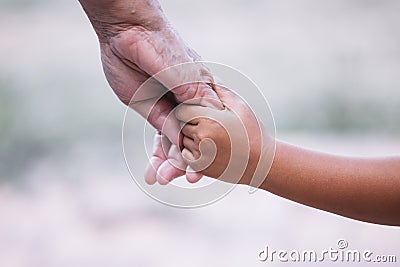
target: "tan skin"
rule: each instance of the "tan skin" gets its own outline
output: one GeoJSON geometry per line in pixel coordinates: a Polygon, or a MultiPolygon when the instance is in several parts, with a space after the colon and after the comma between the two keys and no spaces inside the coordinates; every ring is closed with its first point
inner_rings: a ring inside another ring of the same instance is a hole
{"type": "MultiPolygon", "coordinates": [[[[263,135],[264,129],[251,110],[244,101],[227,89],[220,86],[216,86],[216,91],[219,98],[225,106],[225,110],[216,110],[206,107],[183,104],[178,107],[175,112],[176,117],[184,124],[188,123],[182,128],[184,148],[182,152],[184,158],[193,169],[207,176],[220,179],[226,182],[246,184],[250,184],[252,177],[255,172],[262,153],[273,150],[274,142],[268,135],[263,135]],[[207,147],[206,141],[210,141],[216,144],[216,147],[210,146],[207,147]],[[251,133],[251,138],[248,138],[247,133],[251,133]],[[235,162],[229,163],[233,158],[235,162]],[[229,172],[223,174],[228,168],[229,172]],[[240,173],[244,173],[239,178],[240,173]],[[212,153],[215,152],[216,156],[212,153]]],[[[272,160],[273,154],[269,154],[272,160]]]]}
{"type": "MultiPolygon", "coordinates": [[[[187,124],[183,129],[185,140],[184,158],[190,164],[203,157],[207,158],[212,151],[202,150],[200,154],[199,145],[203,139],[210,139],[214,141],[217,151],[226,151],[232,149],[228,134],[222,125],[226,123],[232,123],[228,116],[239,116],[248,131],[258,135],[262,132],[262,138],[251,138],[249,163],[246,167],[246,172],[239,179],[241,184],[249,184],[257,164],[264,151],[270,151],[265,147],[272,147],[276,141],[276,151],[270,171],[264,173],[264,180],[259,188],[305,205],[354,219],[378,224],[400,226],[400,157],[364,158],[339,156],[321,153],[301,148],[270,138],[266,131],[259,131],[259,123],[249,107],[237,96],[222,88],[217,88],[217,93],[222,102],[227,106],[227,110],[218,112],[225,112],[223,116],[214,115],[203,108],[199,108],[193,105],[187,105],[180,107],[176,113],[177,117],[187,124]],[[226,120],[222,117],[226,116],[226,120]]],[[[231,168],[228,164],[231,153],[218,153],[209,167],[202,171],[204,175],[219,179],[223,168],[231,168]]],[[[242,143],[245,143],[247,137],[243,135],[242,143]]],[[[225,177],[221,180],[230,182],[225,177]]]]}
{"type": "MultiPolygon", "coordinates": [[[[276,152],[270,172],[257,168],[259,161],[263,162],[272,159],[269,153],[275,142],[269,138],[247,106],[237,97],[227,91],[219,90],[217,96],[210,84],[213,78],[206,68],[201,66],[194,70],[203,83],[175,88],[168,96],[162,97],[147,118],[156,129],[161,130],[169,114],[177,104],[188,100],[199,99],[198,105],[222,111],[223,106],[214,101],[202,101],[203,98],[216,100],[219,96],[227,108],[220,113],[219,121],[237,116],[241,117],[245,129],[253,133],[250,143],[246,144],[247,136],[236,137],[249,147],[249,163],[243,166],[244,171],[243,175],[223,175],[233,148],[227,131],[212,119],[199,119],[183,129],[185,136],[183,140],[185,148],[182,152],[186,162],[195,166],[200,155],[201,141],[213,140],[217,148],[216,158],[211,161],[211,165],[201,172],[211,177],[219,177],[228,182],[250,183],[255,172],[260,174],[263,181],[259,187],[273,193],[306,205],[363,221],[391,225],[400,225],[400,157],[369,159],[340,157],[307,150],[276,141],[276,152]]],[[[198,61],[200,57],[185,44],[169,23],[156,0],[79,0],[89,18],[99,38],[103,67],[108,81],[118,97],[124,104],[129,104],[134,94],[143,82],[152,75],[170,66],[181,63],[198,61]]],[[[180,145],[178,122],[171,122],[169,127],[164,133],[158,132],[155,138],[155,147],[150,166],[145,175],[146,181],[151,184],[157,182],[164,184],[185,173],[185,170],[174,167],[168,162],[172,161],[183,162],[177,146],[180,145]]],[[[133,108],[143,115],[150,107],[148,103],[158,95],[150,94],[144,96],[133,108]]],[[[202,176],[192,172],[186,172],[189,181],[196,183],[202,176]]],[[[210,160],[207,149],[203,149],[201,156],[210,160]]],[[[165,81],[160,81],[160,88],[163,88],[165,81]]],[[[194,113],[203,113],[194,108],[194,113]]],[[[188,121],[194,122],[191,117],[188,121]]]]}

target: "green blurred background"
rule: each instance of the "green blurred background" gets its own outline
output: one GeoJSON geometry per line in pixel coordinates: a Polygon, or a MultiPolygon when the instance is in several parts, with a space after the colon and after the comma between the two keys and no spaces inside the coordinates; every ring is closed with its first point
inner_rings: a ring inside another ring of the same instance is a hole
{"type": "MultiPolygon", "coordinates": [[[[399,255],[400,234],[396,229],[359,223],[297,205],[263,192],[248,196],[246,188],[239,188],[218,204],[198,210],[186,211],[165,207],[146,197],[130,179],[124,163],[121,145],[121,128],[125,108],[116,98],[106,82],[101,67],[96,37],[77,1],[22,1],[0,0],[0,266],[257,266],[257,252],[267,244],[285,249],[310,249],[333,246],[338,238],[346,237],[351,245],[399,255]]],[[[285,1],[246,1],[242,0],[202,1],[171,0],[161,2],[170,20],[186,41],[206,60],[227,64],[240,70],[256,82],[268,99],[275,117],[278,138],[301,145],[329,152],[368,156],[398,153],[400,146],[400,15],[400,2],[395,0],[285,1]]],[[[135,138],[142,140],[142,131],[135,138]]]]}

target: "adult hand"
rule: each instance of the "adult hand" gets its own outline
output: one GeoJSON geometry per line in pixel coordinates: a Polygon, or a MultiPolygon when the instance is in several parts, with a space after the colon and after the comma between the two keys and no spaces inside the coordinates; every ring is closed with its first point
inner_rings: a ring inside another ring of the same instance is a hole
{"type": "MultiPolygon", "coordinates": [[[[101,56],[104,72],[111,87],[122,102],[131,107],[143,116],[159,131],[156,135],[154,152],[145,175],[146,181],[150,184],[157,182],[165,184],[177,177],[185,174],[186,165],[181,157],[179,148],[181,144],[179,125],[175,118],[169,115],[177,104],[194,99],[198,99],[197,104],[223,110],[222,104],[218,101],[210,101],[205,99],[219,100],[212,88],[213,77],[203,64],[194,64],[182,69],[179,73],[172,71],[158,78],[158,83],[152,85],[152,90],[145,91],[135,95],[140,86],[152,76],[169,67],[179,64],[199,61],[200,57],[184,43],[168,22],[157,0],[79,0],[89,18],[99,39],[101,51],[101,56]],[[170,88],[171,85],[181,84],[188,80],[193,80],[198,82],[170,88]],[[165,94],[166,88],[171,89],[169,93],[165,94]]],[[[192,181],[198,181],[202,176],[193,172],[187,172],[188,178],[192,181]]]]}

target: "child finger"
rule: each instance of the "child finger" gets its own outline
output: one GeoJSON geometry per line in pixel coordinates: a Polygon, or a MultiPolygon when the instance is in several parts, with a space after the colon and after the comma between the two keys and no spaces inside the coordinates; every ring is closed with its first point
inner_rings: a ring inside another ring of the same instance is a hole
{"type": "Polygon", "coordinates": [[[183,141],[184,147],[190,151],[194,156],[197,159],[200,154],[199,148],[198,144],[195,143],[194,140],[187,137],[184,137],[183,141]]]}
{"type": "Polygon", "coordinates": [[[197,126],[188,124],[187,125],[183,127],[181,131],[182,131],[183,135],[188,137],[194,140],[195,140],[195,138],[197,126]]]}
{"type": "Polygon", "coordinates": [[[201,155],[200,151],[196,149],[192,150],[188,149],[189,148],[184,148],[182,151],[182,156],[184,160],[185,160],[188,165],[191,163],[196,162],[201,156],[201,155]]]}
{"type": "Polygon", "coordinates": [[[184,160],[188,162],[191,162],[197,159],[195,157],[193,154],[189,149],[185,148],[182,151],[182,155],[184,160]]]}
{"type": "Polygon", "coordinates": [[[216,110],[206,107],[193,105],[189,105],[183,104],[176,108],[175,113],[176,118],[181,121],[185,122],[189,122],[192,124],[198,124],[199,119],[202,118],[207,118],[212,117],[213,113],[214,113],[218,110],[216,110]]]}

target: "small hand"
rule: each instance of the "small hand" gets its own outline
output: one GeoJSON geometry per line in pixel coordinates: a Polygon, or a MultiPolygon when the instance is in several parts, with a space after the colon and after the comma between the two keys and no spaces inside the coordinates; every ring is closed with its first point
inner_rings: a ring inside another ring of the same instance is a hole
{"type": "Polygon", "coordinates": [[[182,129],[184,136],[183,143],[185,148],[182,152],[185,161],[196,170],[207,176],[219,179],[226,182],[253,185],[252,181],[258,183],[257,179],[266,177],[268,170],[262,166],[268,166],[268,161],[272,162],[274,145],[274,140],[267,133],[262,124],[257,118],[249,106],[238,96],[228,89],[224,88],[220,86],[216,86],[216,91],[219,98],[226,108],[222,111],[196,105],[187,105],[183,104],[176,109],[176,117],[186,125],[182,129]]]}

